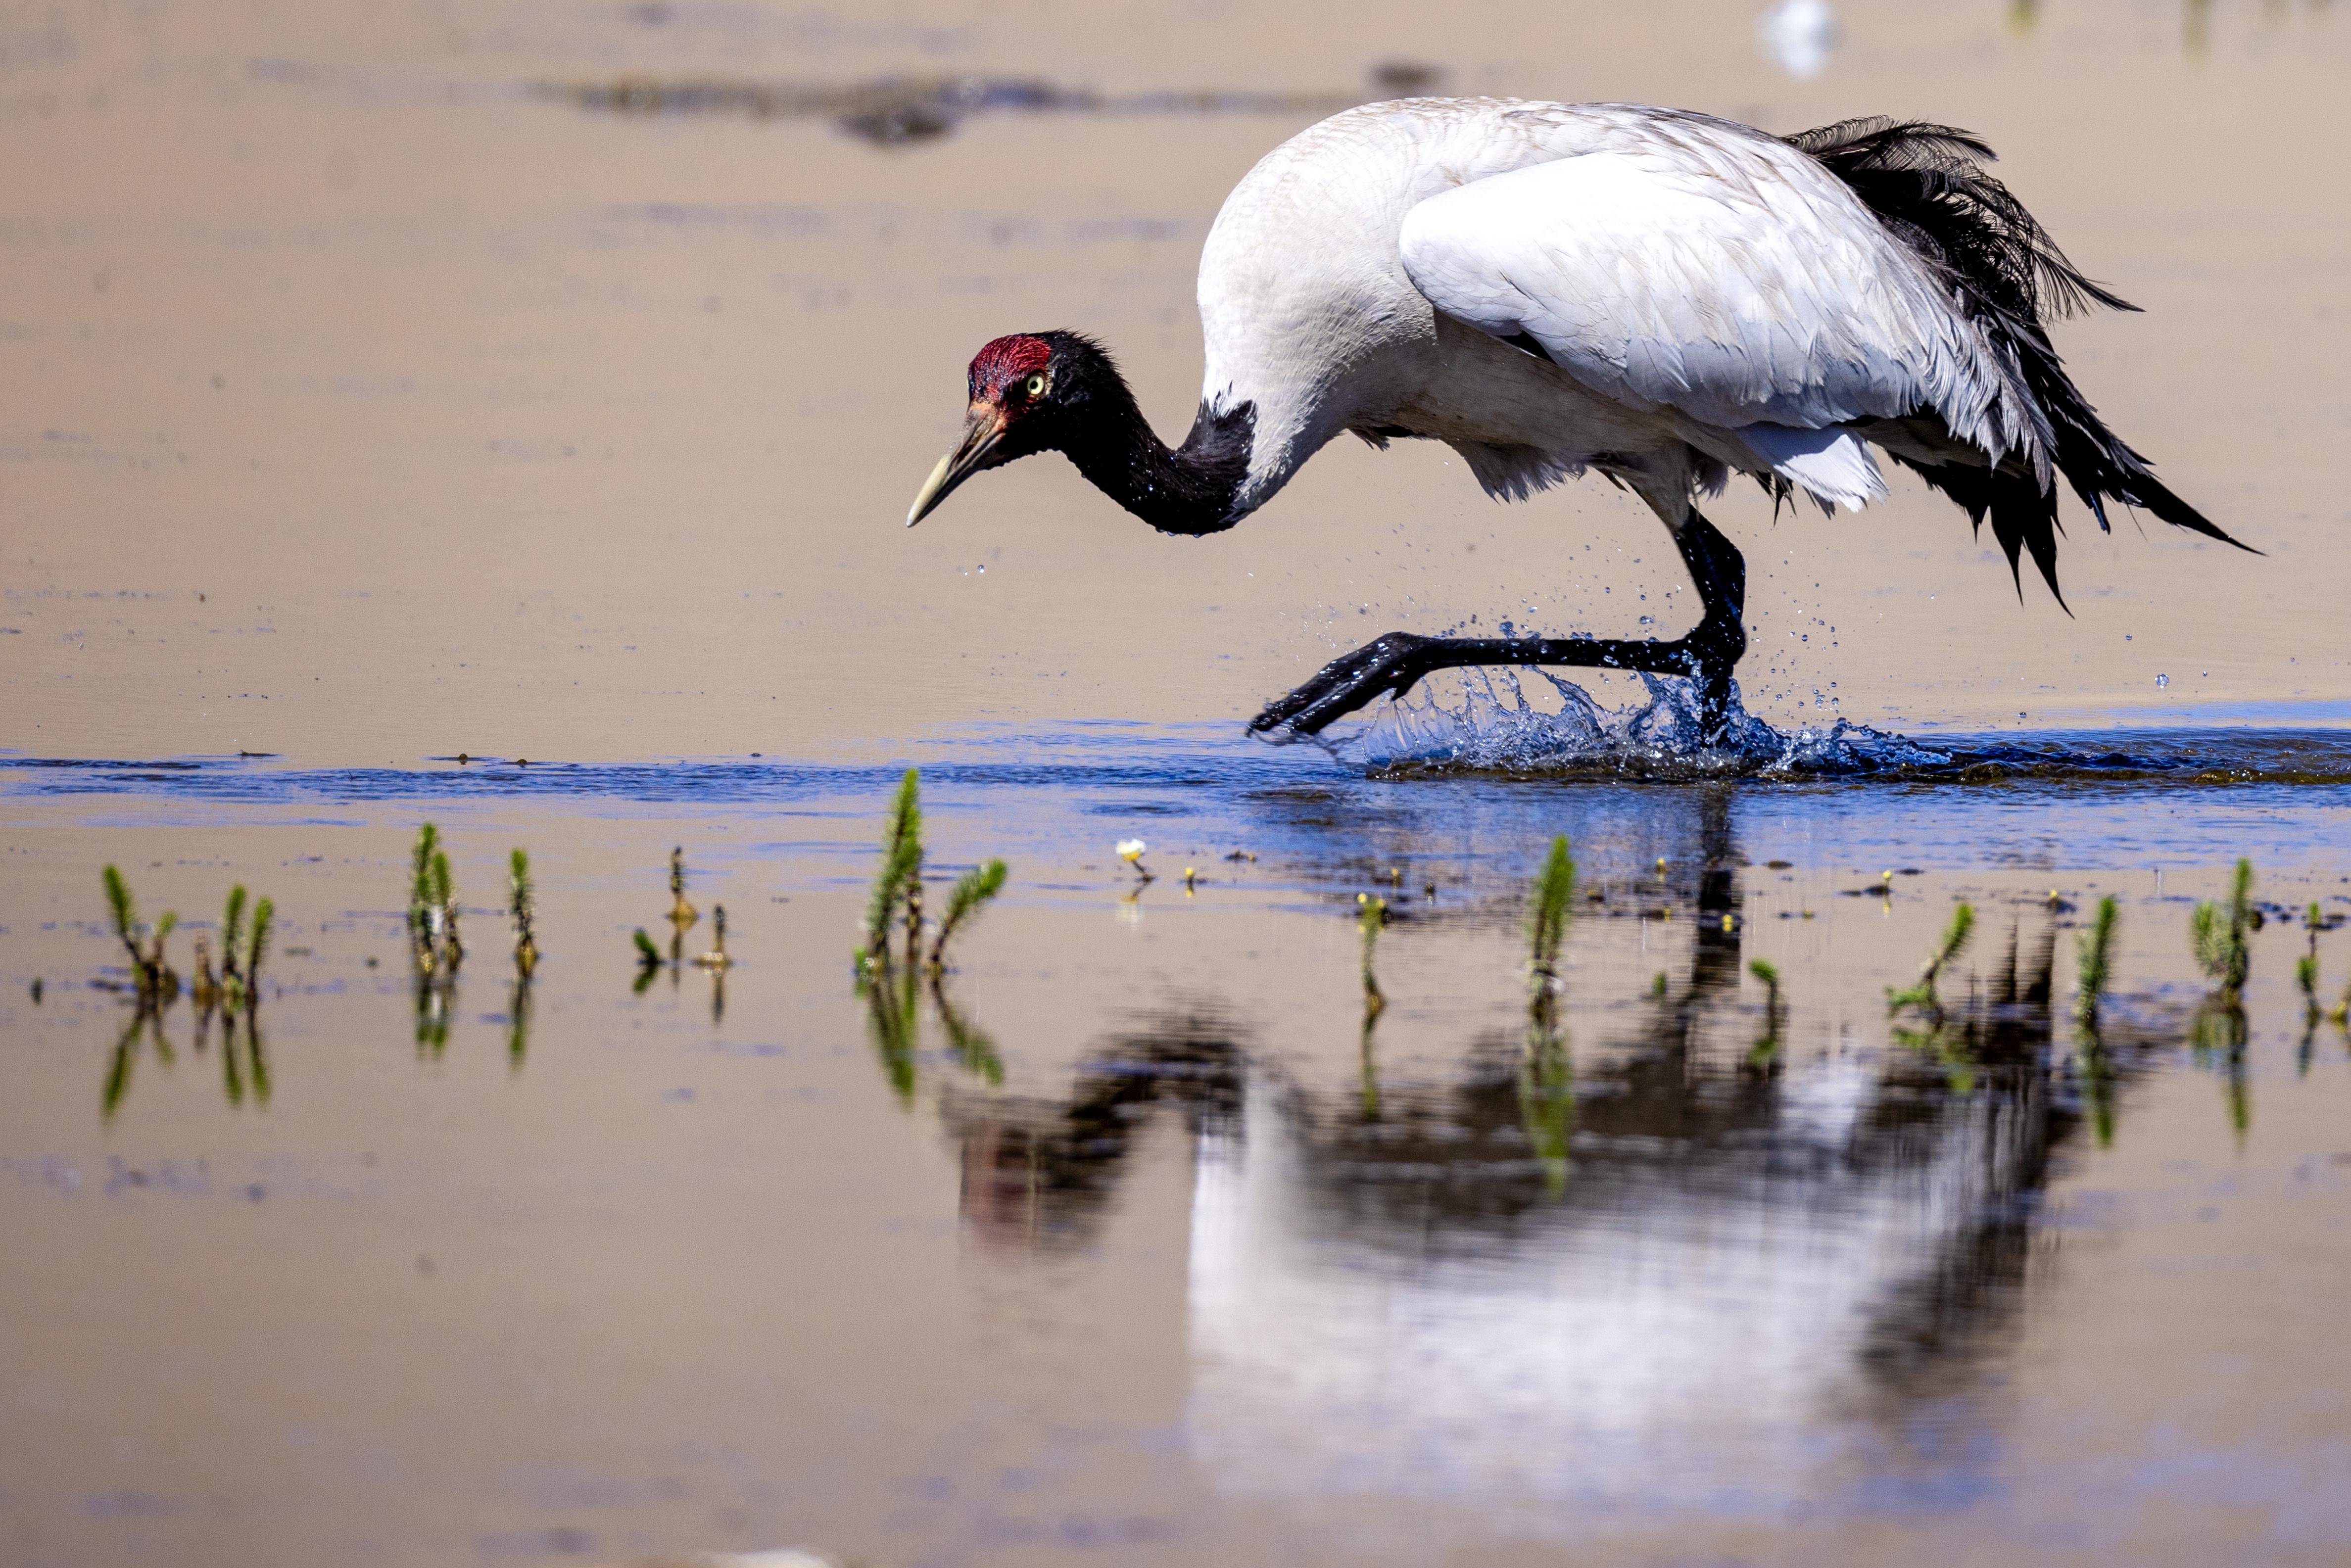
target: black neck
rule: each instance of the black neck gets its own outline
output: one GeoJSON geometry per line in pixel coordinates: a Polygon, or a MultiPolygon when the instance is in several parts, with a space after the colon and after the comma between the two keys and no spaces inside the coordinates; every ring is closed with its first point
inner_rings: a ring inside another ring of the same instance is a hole
{"type": "Polygon", "coordinates": [[[1204,402],[1183,445],[1171,451],[1155,434],[1123,383],[1096,392],[1081,438],[1065,443],[1064,450],[1089,482],[1161,532],[1195,536],[1222,531],[1238,520],[1238,497],[1248,471],[1255,418],[1254,403],[1244,402],[1214,417],[1204,402]]]}

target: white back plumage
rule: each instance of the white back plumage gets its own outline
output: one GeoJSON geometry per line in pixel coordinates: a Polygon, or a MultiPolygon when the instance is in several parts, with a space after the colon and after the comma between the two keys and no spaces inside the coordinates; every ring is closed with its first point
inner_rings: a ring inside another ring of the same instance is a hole
{"type": "Polygon", "coordinates": [[[1952,292],[1829,171],[1776,137],[1710,117],[1625,105],[1566,105],[1493,99],[1417,99],[1362,107],[1313,126],[1265,157],[1229,195],[1205,246],[1198,285],[1207,361],[1203,400],[1214,410],[1254,402],[1258,424],[1241,510],[1261,505],[1311,454],[1341,431],[1405,431],[1453,443],[1490,491],[1519,495],[1600,460],[1673,467],[1675,486],[1719,482],[1725,467],[1780,475],[1824,500],[1856,506],[1884,491],[1865,445],[1843,425],[1934,412],[1952,436],[1993,460],[2016,452],[2046,472],[2046,428],[2014,371],[1958,308],[1952,292]],[[1547,362],[1499,340],[1522,334],[1542,348],[1547,362]]]}

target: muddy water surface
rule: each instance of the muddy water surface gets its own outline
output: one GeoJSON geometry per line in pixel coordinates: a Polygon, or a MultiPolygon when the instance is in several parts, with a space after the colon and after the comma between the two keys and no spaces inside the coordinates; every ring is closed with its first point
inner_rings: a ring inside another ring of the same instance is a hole
{"type": "Polygon", "coordinates": [[[820,11],[679,3],[611,7],[62,7],[0,32],[4,570],[0,571],[0,1558],[30,1563],[644,1562],[797,1544],[859,1563],[2338,1563],[2351,1551],[2351,1376],[2335,1322],[2351,1270],[2351,1041],[2324,1016],[2351,977],[2345,509],[2328,465],[2343,436],[2345,231],[2309,173],[2345,162],[2343,19],[2326,7],[1842,7],[1844,44],[1802,84],[1765,62],[1742,6],[820,11]],[[1063,324],[1103,334],[1171,431],[1197,395],[1192,267],[1221,193],[1267,146],[1396,63],[1427,62],[1450,89],[1683,103],[1784,129],[1886,110],[1975,127],[2078,261],[2149,310],[2064,327],[2061,343],[2115,424],[2263,558],[2082,521],[2067,540],[2068,620],[1917,493],[1860,517],[1787,517],[1736,495],[1715,512],[1755,571],[1749,706],[1786,732],[1849,717],[1934,742],[1869,776],[1651,765],[1637,745],[1559,778],[1556,749],[1446,750],[1424,715],[1332,757],[1237,738],[1256,704],[1374,631],[1485,619],[1621,633],[1687,594],[1649,521],[1604,487],[1496,508],[1439,452],[1332,450],[1247,527],[1201,542],[1155,538],[1047,462],[977,482],[913,535],[897,519],[957,422],[962,362],[998,331],[1063,324]],[[1014,873],[938,986],[857,988],[849,964],[888,791],[923,765],[935,886],[992,854],[1014,873]],[[235,882],[277,900],[277,947],[250,1018],[133,1008],[98,883],[113,862],[187,957],[235,882]],[[416,993],[402,930],[409,842],[428,818],[449,836],[472,953],[453,988],[416,993]],[[2209,1008],[2187,929],[2243,853],[2263,910],[2241,1012],[2209,1008]],[[1529,1020],[1523,904],[1552,834],[1582,867],[1557,1019],[1529,1020]],[[2104,894],[2122,901],[2112,996],[2095,1035],[2076,1026],[2076,938],[2104,894]],[[508,849],[533,852],[545,963],[517,987],[500,910],[508,849]],[[1980,917],[1932,1016],[1887,1010],[1961,900],[1980,917]],[[629,934],[663,922],[672,845],[703,916],[646,977],[629,934]],[[1366,1023],[1357,895],[1391,900],[1366,1023]],[[722,903],[735,968],[695,970],[722,903]],[[1145,838],[1146,886],[1111,849],[1145,838]]]}

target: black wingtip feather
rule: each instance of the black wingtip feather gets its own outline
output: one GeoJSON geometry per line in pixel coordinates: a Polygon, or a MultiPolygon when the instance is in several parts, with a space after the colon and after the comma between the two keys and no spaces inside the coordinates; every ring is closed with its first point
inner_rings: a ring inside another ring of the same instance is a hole
{"type": "MultiPolygon", "coordinates": [[[[2050,461],[2108,532],[2105,499],[2139,507],[2177,527],[2260,554],[2216,526],[2155,478],[2146,460],[2106,427],[2068,375],[2048,338],[2043,319],[2074,314],[2093,304],[2128,311],[2137,308],[2082,274],[2016,197],[1981,166],[1996,157],[1982,139],[1954,127],[1876,117],[1842,121],[1786,138],[1840,178],[1895,236],[1931,267],[1953,292],[1962,311],[2012,366],[2048,423],[2050,461]]],[[[1933,468],[1908,463],[1981,523],[1989,517],[2021,587],[2021,553],[2027,549],[2062,607],[2055,570],[2055,492],[2028,476],[1949,464],[1933,468]]]]}

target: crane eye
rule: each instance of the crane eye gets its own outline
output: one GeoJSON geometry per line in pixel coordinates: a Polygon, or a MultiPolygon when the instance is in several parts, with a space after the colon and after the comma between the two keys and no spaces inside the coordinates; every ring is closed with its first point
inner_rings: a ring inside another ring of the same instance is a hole
{"type": "Polygon", "coordinates": [[[1047,385],[1046,378],[1041,374],[1036,374],[1029,377],[1025,385],[1026,394],[1032,399],[1040,397],[1044,394],[1047,385]]]}

